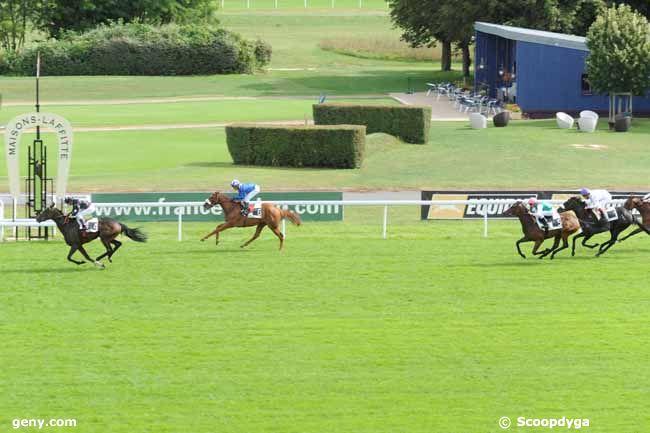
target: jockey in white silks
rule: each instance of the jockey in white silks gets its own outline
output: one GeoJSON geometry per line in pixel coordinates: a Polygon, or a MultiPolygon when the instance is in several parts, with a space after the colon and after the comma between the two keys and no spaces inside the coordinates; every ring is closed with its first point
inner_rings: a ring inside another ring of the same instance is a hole
{"type": "Polygon", "coordinates": [[[580,192],[581,195],[585,201],[588,209],[592,210],[598,219],[606,217],[605,212],[606,208],[611,205],[612,198],[611,194],[605,190],[590,190],[586,188],[582,188],[580,192]]]}
{"type": "Polygon", "coordinates": [[[554,217],[554,211],[553,206],[549,203],[544,201],[540,201],[534,197],[530,197],[527,202],[529,211],[532,214],[545,230],[549,229],[548,221],[554,217]]]}

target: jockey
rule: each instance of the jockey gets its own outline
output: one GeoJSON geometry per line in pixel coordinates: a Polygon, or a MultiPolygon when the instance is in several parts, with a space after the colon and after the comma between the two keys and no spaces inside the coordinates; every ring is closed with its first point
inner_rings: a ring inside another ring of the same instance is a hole
{"type": "Polygon", "coordinates": [[[247,216],[249,212],[248,210],[248,206],[253,197],[257,195],[260,191],[260,187],[254,183],[242,184],[239,180],[235,179],[231,183],[232,188],[237,191],[237,195],[232,199],[240,202],[242,209],[240,215],[247,216]]]}
{"type": "Polygon", "coordinates": [[[605,190],[590,190],[586,188],[581,188],[580,193],[587,205],[586,207],[594,212],[595,216],[600,220],[606,217],[605,210],[610,205],[612,198],[611,194],[605,190]]]}
{"type": "Polygon", "coordinates": [[[553,208],[551,204],[547,202],[540,201],[534,197],[530,197],[527,202],[529,211],[541,224],[545,231],[549,230],[548,220],[553,218],[554,214],[553,208]]]}
{"type": "Polygon", "coordinates": [[[72,205],[72,211],[70,216],[76,219],[82,231],[87,229],[85,217],[90,216],[95,212],[95,206],[89,201],[81,199],[71,197],[67,197],[63,200],[65,204],[72,205]]]}

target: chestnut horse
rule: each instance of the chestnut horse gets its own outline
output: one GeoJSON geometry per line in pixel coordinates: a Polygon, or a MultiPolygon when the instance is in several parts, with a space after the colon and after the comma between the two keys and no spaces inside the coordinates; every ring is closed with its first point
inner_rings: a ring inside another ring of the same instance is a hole
{"type": "Polygon", "coordinates": [[[241,207],[239,202],[234,201],[231,197],[219,192],[215,192],[204,202],[204,209],[209,209],[219,204],[223,210],[225,222],[216,227],[216,229],[205,236],[200,241],[204,241],[211,236],[215,235],[217,245],[219,242],[219,233],[227,229],[235,227],[249,227],[256,226],[256,230],[252,238],[243,244],[240,248],[244,248],[258,238],[264,227],[268,226],[279,239],[280,243],[279,249],[282,250],[284,241],[284,236],[278,227],[283,219],[287,218],[293,223],[297,225],[301,225],[301,220],[298,214],[292,211],[281,209],[270,203],[266,203],[262,204],[262,218],[255,218],[241,215],[241,207]]]}
{"type": "Polygon", "coordinates": [[[551,230],[545,231],[539,228],[534,216],[528,211],[521,201],[518,201],[503,213],[504,216],[516,216],[520,221],[524,236],[516,242],[517,251],[522,258],[526,258],[520,248],[520,243],[530,242],[534,242],[534,246],[532,252],[533,255],[539,255],[540,260],[552,253],[551,258],[552,260],[556,253],[562,250],[567,249],[569,245],[568,238],[571,234],[576,233],[580,228],[579,222],[575,214],[569,211],[560,214],[562,225],[562,229],[551,230]],[[544,241],[544,239],[554,238],[554,243],[552,247],[541,252],[537,251],[544,241]],[[563,245],[558,248],[561,238],[563,245]]]}
{"type": "Polygon", "coordinates": [[[629,234],[618,241],[621,242],[635,235],[645,231],[647,235],[649,230],[644,230],[643,226],[647,229],[650,228],[650,203],[644,202],[641,198],[634,196],[630,196],[624,204],[624,208],[631,211],[631,210],[636,209],[641,214],[643,227],[639,227],[629,234]]]}

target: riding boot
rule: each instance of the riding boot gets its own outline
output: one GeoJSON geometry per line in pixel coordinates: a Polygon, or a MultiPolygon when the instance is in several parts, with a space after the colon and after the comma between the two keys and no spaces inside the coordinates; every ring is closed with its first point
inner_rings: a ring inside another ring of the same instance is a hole
{"type": "Polygon", "coordinates": [[[247,202],[243,202],[242,200],[241,204],[242,208],[241,213],[242,216],[248,216],[249,212],[248,207],[249,207],[247,202]]]}

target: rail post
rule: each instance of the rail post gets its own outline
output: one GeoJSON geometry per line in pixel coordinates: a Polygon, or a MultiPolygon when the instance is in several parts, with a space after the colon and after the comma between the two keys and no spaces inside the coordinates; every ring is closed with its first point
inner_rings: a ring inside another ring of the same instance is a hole
{"type": "Polygon", "coordinates": [[[383,220],[383,239],[387,239],[387,230],[388,210],[388,205],[385,205],[384,207],[383,220]]]}
{"type": "Polygon", "coordinates": [[[484,220],[484,238],[487,238],[488,236],[488,216],[487,207],[483,214],[484,220]]]}
{"type": "MultiPolygon", "coordinates": [[[[1,199],[0,201],[0,221],[3,221],[4,219],[4,203],[1,199]]],[[[0,224],[0,242],[3,242],[4,240],[4,226],[1,222],[0,224]]]]}
{"type": "Polygon", "coordinates": [[[181,242],[182,240],[182,222],[183,208],[177,208],[178,210],[178,241],[181,242]]]}

